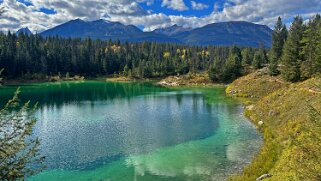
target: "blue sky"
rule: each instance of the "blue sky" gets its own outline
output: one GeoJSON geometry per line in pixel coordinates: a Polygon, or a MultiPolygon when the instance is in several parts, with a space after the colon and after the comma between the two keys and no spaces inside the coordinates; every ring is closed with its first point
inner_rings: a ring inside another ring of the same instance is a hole
{"type": "Polygon", "coordinates": [[[78,18],[90,21],[98,19],[105,19],[111,21],[117,21],[126,24],[132,24],[137,26],[146,31],[151,31],[157,28],[163,28],[177,24],[181,26],[194,28],[203,26],[210,23],[226,21],[247,21],[266,25],[272,28],[278,16],[282,17],[285,23],[289,25],[295,15],[301,15],[304,19],[308,19],[317,13],[321,13],[321,0],[223,0],[0,0],[0,6],[4,7],[6,11],[0,18],[0,30],[5,31],[10,30],[15,31],[22,27],[28,27],[34,32],[40,32],[70,20],[78,18]]]}
{"type": "Polygon", "coordinates": [[[211,13],[214,9],[214,5],[217,4],[223,4],[222,1],[201,0],[197,0],[193,2],[201,3],[207,7],[201,8],[203,9],[196,10],[192,8],[191,1],[185,1],[187,0],[183,1],[188,9],[189,10],[180,11],[165,7],[163,6],[162,8],[162,1],[153,1],[155,2],[151,5],[147,5],[146,3],[141,3],[141,6],[146,10],[151,10],[156,13],[163,13],[169,15],[174,15],[193,16],[199,16],[197,17],[205,16],[211,13]]]}

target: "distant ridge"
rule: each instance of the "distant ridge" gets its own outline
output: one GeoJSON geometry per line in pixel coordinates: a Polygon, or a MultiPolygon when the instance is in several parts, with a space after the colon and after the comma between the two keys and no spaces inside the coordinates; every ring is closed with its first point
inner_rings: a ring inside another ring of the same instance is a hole
{"type": "Polygon", "coordinates": [[[203,45],[226,46],[234,45],[252,47],[258,47],[263,44],[266,47],[271,47],[272,30],[266,26],[243,21],[236,21],[224,22],[209,24],[203,27],[194,29],[190,28],[186,28],[176,25],[166,28],[157,29],[151,32],[144,32],[135,26],[131,25],[124,25],[118,22],[112,22],[104,20],[86,21],[79,19],[72,20],[40,33],[44,36],[53,36],[77,38],[85,38],[89,37],[93,39],[97,39],[108,40],[108,39],[132,42],[139,42],[144,41],[176,43],[192,45],[203,45]]]}
{"type": "Polygon", "coordinates": [[[29,35],[33,34],[32,33],[29,29],[30,28],[27,27],[19,29],[16,33],[18,35],[22,33],[29,35]]]}
{"type": "Polygon", "coordinates": [[[175,24],[176,25],[174,25],[170,27],[157,29],[153,31],[154,33],[163,34],[169,36],[173,36],[184,33],[188,32],[194,29],[190,28],[185,28],[181,26],[179,26],[175,24]]]}
{"type": "Polygon", "coordinates": [[[57,36],[69,38],[69,37],[74,38],[87,38],[107,40],[111,39],[114,40],[119,40],[123,42],[126,41],[134,42],[145,41],[167,42],[174,43],[180,43],[175,39],[171,38],[165,35],[162,35],[150,32],[146,33],[141,30],[135,26],[131,25],[124,25],[118,22],[111,22],[100,19],[95,21],[84,21],[79,19],[75,19],[45,31],[40,34],[46,36],[57,36]]]}
{"type": "Polygon", "coordinates": [[[254,47],[258,47],[262,44],[266,47],[271,47],[272,37],[272,30],[268,26],[255,24],[253,23],[242,21],[233,21],[229,22],[224,22],[209,24],[203,27],[194,29],[187,34],[179,35],[175,36],[175,38],[180,39],[186,44],[195,45],[214,45],[227,46],[234,45],[254,47]]]}

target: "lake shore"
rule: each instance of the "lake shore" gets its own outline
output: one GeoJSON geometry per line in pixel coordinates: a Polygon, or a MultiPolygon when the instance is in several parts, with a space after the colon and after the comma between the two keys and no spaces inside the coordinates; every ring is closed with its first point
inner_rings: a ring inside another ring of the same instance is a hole
{"type": "Polygon", "coordinates": [[[22,85],[36,83],[56,82],[73,81],[84,81],[85,79],[85,77],[83,76],[79,76],[77,75],[75,76],[68,77],[52,76],[49,77],[49,76],[37,79],[24,79],[20,78],[14,79],[7,79],[3,80],[1,85],[22,85]]]}
{"type": "Polygon", "coordinates": [[[158,85],[166,87],[201,87],[222,86],[227,86],[227,85],[220,83],[216,83],[211,81],[206,72],[202,72],[204,73],[190,74],[173,76],[169,76],[164,78],[146,78],[148,79],[142,78],[143,79],[136,78],[132,78],[123,76],[106,78],[106,81],[117,82],[147,82],[152,82],[158,85]]]}
{"type": "Polygon", "coordinates": [[[313,119],[320,119],[320,117],[312,117],[319,115],[321,108],[321,92],[320,88],[321,82],[321,78],[313,78],[303,82],[290,84],[277,77],[270,77],[265,70],[263,69],[256,72],[238,79],[231,84],[226,90],[227,95],[238,98],[241,98],[245,106],[245,115],[256,125],[258,129],[264,136],[264,144],[259,154],[253,160],[251,164],[246,167],[241,175],[229,178],[234,181],[255,180],[263,175],[268,177],[264,180],[274,181],[283,180],[317,180],[321,166],[312,168],[307,165],[319,165],[321,159],[312,155],[321,155],[319,138],[321,138],[321,131],[317,124],[313,119]]]}

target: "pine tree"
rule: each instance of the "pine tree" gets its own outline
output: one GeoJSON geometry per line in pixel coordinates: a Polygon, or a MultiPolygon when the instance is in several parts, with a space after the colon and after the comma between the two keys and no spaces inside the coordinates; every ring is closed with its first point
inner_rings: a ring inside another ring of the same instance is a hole
{"type": "Polygon", "coordinates": [[[270,55],[269,69],[270,75],[276,75],[279,73],[277,68],[278,66],[279,61],[282,55],[283,51],[284,44],[287,38],[287,31],[286,27],[283,23],[281,17],[278,17],[278,19],[274,28],[272,36],[272,46],[271,50],[270,55]]]}
{"type": "Polygon", "coordinates": [[[31,139],[30,137],[32,133],[33,127],[36,122],[31,116],[34,109],[30,111],[29,106],[29,102],[20,108],[19,105],[19,101],[18,97],[19,91],[18,89],[12,100],[11,100],[6,104],[4,109],[0,110],[0,168],[0,180],[23,180],[26,176],[30,176],[38,173],[44,169],[43,160],[45,158],[39,155],[38,148],[40,143],[38,139],[31,139]]]}
{"type": "Polygon", "coordinates": [[[317,21],[316,36],[316,41],[317,43],[315,51],[316,52],[315,55],[316,56],[314,61],[313,64],[314,73],[318,75],[320,75],[321,73],[321,19],[320,15],[317,15],[316,17],[317,21]]]}
{"type": "Polygon", "coordinates": [[[317,46],[320,41],[321,41],[318,36],[318,28],[320,28],[320,24],[321,20],[320,15],[316,15],[312,20],[310,20],[304,32],[303,37],[301,42],[303,46],[301,53],[303,57],[303,61],[302,61],[300,66],[301,72],[301,79],[305,79],[309,78],[314,74],[315,74],[319,71],[321,67],[318,65],[317,50],[317,46]]]}
{"type": "Polygon", "coordinates": [[[254,56],[253,60],[252,65],[255,69],[259,69],[263,67],[264,61],[264,56],[262,52],[263,51],[256,51],[254,55],[254,56]]]}
{"type": "Polygon", "coordinates": [[[221,73],[221,67],[219,63],[220,63],[218,57],[215,57],[213,64],[210,67],[208,73],[210,79],[214,82],[218,82],[222,80],[221,73]]]}
{"type": "Polygon", "coordinates": [[[251,65],[253,60],[253,55],[254,57],[252,49],[248,48],[244,48],[242,51],[242,65],[244,66],[251,65]]]}
{"type": "Polygon", "coordinates": [[[294,82],[300,80],[300,61],[302,61],[302,57],[300,54],[300,49],[302,48],[301,43],[302,38],[304,29],[302,17],[298,16],[296,17],[295,17],[294,21],[291,26],[287,40],[284,47],[284,52],[282,58],[282,66],[281,73],[283,78],[288,81],[294,82]]]}
{"type": "Polygon", "coordinates": [[[224,65],[222,78],[224,82],[232,81],[241,75],[242,67],[242,57],[241,52],[239,48],[235,46],[232,46],[230,49],[228,57],[224,65]]]}

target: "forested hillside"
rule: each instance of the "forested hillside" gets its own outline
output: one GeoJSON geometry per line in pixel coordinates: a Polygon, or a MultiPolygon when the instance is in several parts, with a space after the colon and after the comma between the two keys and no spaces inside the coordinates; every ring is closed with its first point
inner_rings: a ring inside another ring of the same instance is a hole
{"type": "Polygon", "coordinates": [[[102,76],[114,74],[125,76],[144,78],[163,77],[171,75],[194,73],[211,69],[211,76],[214,81],[231,81],[242,74],[244,66],[251,64],[254,55],[261,55],[256,57],[257,67],[267,63],[266,52],[264,48],[259,49],[247,48],[241,49],[235,46],[229,47],[197,46],[185,46],[174,44],[159,44],[150,42],[136,43],[125,43],[87,39],[86,40],[76,39],[66,39],[55,37],[44,38],[38,35],[28,35],[22,33],[18,35],[9,33],[8,35],[0,34],[0,67],[5,69],[4,73],[5,77],[10,78],[38,79],[47,76],[61,75],[62,76],[69,75],[102,76]],[[244,59],[242,58],[243,53],[244,59]]]}

